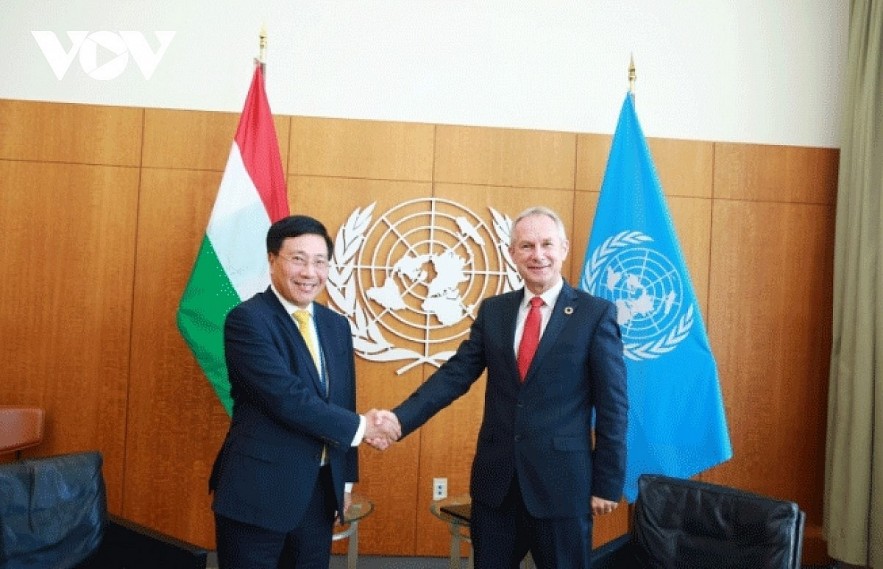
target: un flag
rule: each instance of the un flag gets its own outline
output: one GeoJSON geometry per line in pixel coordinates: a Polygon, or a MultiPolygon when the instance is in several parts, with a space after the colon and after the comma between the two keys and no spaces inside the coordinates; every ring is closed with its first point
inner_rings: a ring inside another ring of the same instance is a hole
{"type": "Polygon", "coordinates": [[[678,242],[655,168],[635,111],[632,96],[627,94],[621,110],[608,160],[586,254],[580,287],[615,304],[622,333],[628,378],[629,410],[625,496],[632,503],[637,495],[637,479],[643,472],[688,478],[730,458],[732,454],[716,366],[695,294],[678,242]]]}

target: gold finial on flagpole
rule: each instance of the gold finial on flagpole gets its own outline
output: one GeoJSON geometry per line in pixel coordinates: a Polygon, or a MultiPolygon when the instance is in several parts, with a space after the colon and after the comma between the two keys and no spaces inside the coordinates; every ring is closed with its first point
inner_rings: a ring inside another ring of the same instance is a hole
{"type": "Polygon", "coordinates": [[[634,95],[634,90],[636,78],[636,71],[634,61],[633,52],[631,55],[629,68],[628,72],[629,84],[629,93],[634,95]]]}
{"type": "Polygon", "coordinates": [[[259,58],[258,58],[260,65],[265,63],[266,50],[267,42],[267,37],[266,26],[262,24],[259,36],[259,58]]]}

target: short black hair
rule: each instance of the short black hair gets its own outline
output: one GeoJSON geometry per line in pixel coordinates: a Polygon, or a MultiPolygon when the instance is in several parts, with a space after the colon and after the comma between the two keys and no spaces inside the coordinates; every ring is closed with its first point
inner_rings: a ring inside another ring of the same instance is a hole
{"type": "Polygon", "coordinates": [[[266,241],[267,251],[268,254],[278,254],[285,239],[296,237],[307,234],[314,234],[323,237],[326,243],[328,250],[328,257],[331,258],[333,247],[333,242],[324,225],[316,219],[305,215],[293,215],[281,219],[272,224],[267,233],[266,241]]]}

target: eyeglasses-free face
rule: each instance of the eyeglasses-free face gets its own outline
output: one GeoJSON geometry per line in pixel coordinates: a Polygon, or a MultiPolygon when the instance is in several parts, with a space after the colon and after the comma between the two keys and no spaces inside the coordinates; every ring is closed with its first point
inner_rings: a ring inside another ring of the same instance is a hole
{"type": "Polygon", "coordinates": [[[537,295],[549,290],[561,280],[561,270],[569,248],[569,242],[560,235],[560,231],[554,220],[546,215],[534,214],[519,220],[513,228],[512,244],[509,249],[510,255],[528,290],[537,295]]]}

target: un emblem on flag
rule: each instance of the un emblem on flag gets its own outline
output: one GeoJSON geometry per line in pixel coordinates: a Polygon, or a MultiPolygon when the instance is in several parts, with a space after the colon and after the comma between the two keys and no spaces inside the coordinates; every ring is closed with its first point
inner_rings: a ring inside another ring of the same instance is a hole
{"type": "Polygon", "coordinates": [[[584,277],[583,287],[592,294],[609,300],[617,306],[617,319],[622,332],[625,357],[634,360],[654,359],[672,351],[689,333],[693,325],[694,306],[690,295],[686,294],[683,277],[670,259],[652,247],[652,237],[638,231],[624,231],[609,238],[593,251],[584,277]]]}
{"type": "Polygon", "coordinates": [[[483,298],[520,287],[522,283],[508,251],[512,220],[491,208],[492,220],[490,224],[460,204],[439,198],[407,200],[372,221],[375,204],[354,211],[337,232],[327,284],[330,306],[349,319],[355,352],[364,359],[381,362],[409,361],[396,372],[400,374],[423,362],[439,366],[453,355],[454,350],[439,350],[439,346],[467,336],[478,305],[483,298]]]}

